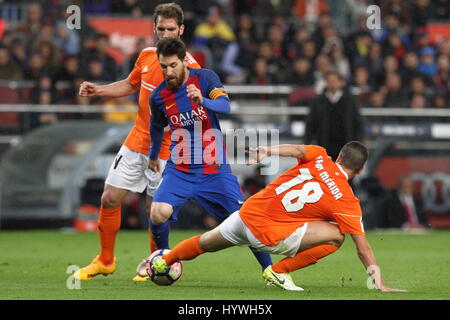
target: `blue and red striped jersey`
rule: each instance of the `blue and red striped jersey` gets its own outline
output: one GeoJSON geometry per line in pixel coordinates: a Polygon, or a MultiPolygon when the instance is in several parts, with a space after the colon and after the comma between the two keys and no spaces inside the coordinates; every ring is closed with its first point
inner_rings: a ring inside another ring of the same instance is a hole
{"type": "Polygon", "coordinates": [[[195,69],[189,68],[189,77],[185,84],[178,88],[173,88],[168,85],[167,81],[163,81],[153,92],[150,97],[151,115],[150,129],[151,141],[149,155],[150,159],[157,159],[161,145],[164,127],[170,126],[172,143],[170,147],[171,155],[165,167],[177,169],[184,172],[209,174],[231,172],[230,166],[227,161],[226,151],[217,111],[228,114],[230,110],[230,101],[217,74],[209,69],[195,69]],[[201,106],[197,104],[187,96],[187,87],[191,83],[201,90],[204,102],[201,106]]]}

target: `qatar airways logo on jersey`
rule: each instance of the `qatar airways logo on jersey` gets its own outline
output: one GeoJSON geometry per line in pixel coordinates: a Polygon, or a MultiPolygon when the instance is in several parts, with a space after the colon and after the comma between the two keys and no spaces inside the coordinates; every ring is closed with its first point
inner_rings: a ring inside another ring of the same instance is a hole
{"type": "Polygon", "coordinates": [[[177,127],[186,127],[191,126],[195,124],[195,122],[206,120],[208,119],[208,116],[206,110],[201,106],[197,108],[192,110],[180,113],[169,116],[169,120],[171,124],[177,127]]]}

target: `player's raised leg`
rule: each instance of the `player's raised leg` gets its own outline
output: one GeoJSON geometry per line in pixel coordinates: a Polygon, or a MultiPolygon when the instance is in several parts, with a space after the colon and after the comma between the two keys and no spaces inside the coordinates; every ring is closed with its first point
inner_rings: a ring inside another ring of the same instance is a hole
{"type": "MultiPolygon", "coordinates": [[[[202,185],[199,186],[200,190],[194,199],[206,210],[206,212],[213,217],[218,221],[222,222],[235,212],[239,210],[244,202],[242,196],[241,189],[237,177],[230,173],[226,173],[216,175],[213,177],[207,177],[202,185]]],[[[268,253],[256,250],[251,247],[249,248],[257,260],[261,267],[262,271],[272,264],[272,259],[268,253]]]]}
{"type": "MultiPolygon", "coordinates": [[[[168,248],[169,230],[169,222],[167,221],[161,226],[155,228],[153,225],[153,230],[157,233],[158,243],[155,242],[153,233],[152,229],[151,214],[151,210],[154,196],[161,182],[163,172],[166,164],[166,160],[160,160],[160,172],[154,172],[148,168],[145,173],[147,178],[149,182],[146,191],[146,210],[148,222],[149,248],[149,252],[150,254],[159,249],[164,249],[168,248]]],[[[136,274],[132,281],[145,281],[149,279],[148,275],[146,271],[146,266],[147,256],[139,262],[136,268],[136,274]]]]}
{"type": "Polygon", "coordinates": [[[179,260],[191,260],[206,252],[215,252],[235,245],[223,237],[220,231],[220,226],[203,234],[192,237],[181,242],[168,253],[160,257],[155,258],[153,265],[156,272],[163,272],[169,266],[179,260]]]}
{"type": "Polygon", "coordinates": [[[339,249],[345,238],[344,234],[341,233],[337,225],[326,221],[308,222],[306,231],[301,241],[298,253],[293,257],[288,257],[276,263],[265,271],[263,277],[268,281],[277,284],[278,280],[271,275],[279,276],[288,274],[288,273],[308,266],[317,263],[319,259],[323,258],[339,249]]]}
{"type": "Polygon", "coordinates": [[[84,280],[89,280],[99,274],[108,275],[113,273],[116,269],[114,254],[114,250],[117,233],[120,229],[121,219],[121,203],[127,194],[128,190],[117,188],[110,185],[106,184],[101,199],[101,206],[98,223],[98,227],[100,242],[100,254],[87,266],[77,271],[74,275],[75,279],[84,280]]]}

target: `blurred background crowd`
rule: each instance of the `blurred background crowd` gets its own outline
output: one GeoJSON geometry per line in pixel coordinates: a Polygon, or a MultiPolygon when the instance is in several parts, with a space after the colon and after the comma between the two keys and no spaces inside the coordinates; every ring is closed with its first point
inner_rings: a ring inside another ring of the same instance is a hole
{"type": "MultiPolygon", "coordinates": [[[[351,140],[368,141],[371,149],[384,148],[388,161],[379,161],[379,170],[371,169],[369,177],[361,182],[359,190],[367,193],[358,195],[364,208],[366,225],[379,227],[428,226],[420,200],[412,197],[420,181],[422,196],[432,197],[425,209],[434,212],[449,212],[448,185],[448,143],[450,129],[446,127],[450,105],[450,0],[173,0],[182,6],[185,14],[185,31],[182,38],[186,43],[189,51],[201,65],[218,73],[226,86],[247,90],[265,85],[290,88],[282,94],[264,91],[248,94],[243,100],[239,93],[230,93],[233,104],[253,109],[248,115],[240,109],[228,117],[236,127],[278,128],[282,137],[288,131],[289,143],[312,143],[325,146],[334,159],[342,145],[351,140]],[[381,24],[369,30],[367,8],[371,5],[378,5],[381,20],[373,19],[381,24]],[[275,107],[309,107],[309,113],[263,113],[275,107]],[[387,147],[382,139],[390,134],[406,139],[408,147],[387,147]],[[441,26],[447,29],[447,36],[436,36],[433,31],[441,26]],[[428,109],[434,110],[398,110],[391,115],[389,108],[428,109]],[[294,131],[296,120],[304,130],[294,131]],[[372,118],[367,117],[367,110],[372,111],[372,118]]],[[[156,43],[151,30],[153,9],[159,4],[172,1],[146,0],[0,0],[0,108],[0,138],[8,147],[16,142],[14,134],[22,135],[37,127],[45,129],[71,119],[99,119],[105,122],[128,123],[134,120],[138,94],[122,98],[80,97],[78,93],[80,82],[109,83],[127,78],[141,50],[156,43]],[[92,21],[96,18],[130,18],[147,22],[136,42],[131,42],[125,37],[115,38],[92,21]],[[66,23],[71,14],[67,9],[71,4],[81,7],[81,25],[79,29],[70,30],[66,23]],[[16,104],[26,105],[26,110],[15,112],[16,104]],[[50,105],[56,109],[34,109],[50,105]],[[78,111],[65,111],[74,106],[78,111]]],[[[8,160],[13,165],[25,163],[17,172],[22,173],[29,162],[33,163],[28,174],[23,174],[28,189],[31,176],[35,177],[36,190],[41,191],[50,174],[19,152],[21,156],[8,160]]],[[[257,166],[253,175],[241,175],[243,192],[246,199],[266,185],[267,179],[257,166]]],[[[142,198],[132,194],[125,205],[130,227],[137,226],[143,212],[142,198]]],[[[65,156],[49,164],[50,160],[44,159],[49,172],[54,172],[59,187],[65,187],[69,163],[65,156]]],[[[104,179],[97,176],[87,184],[85,193],[99,201],[104,179]]],[[[203,210],[194,204],[185,207],[194,212],[203,210]]],[[[198,223],[211,227],[214,222],[203,220],[198,223]]],[[[50,195],[56,190],[49,182],[48,190],[50,195]]],[[[21,206],[26,197],[21,195],[17,201],[21,206]]],[[[450,227],[449,214],[444,226],[450,227]]],[[[42,149],[42,140],[35,145],[42,149]]]]}
{"type": "MultiPolygon", "coordinates": [[[[411,108],[447,108],[450,104],[450,40],[431,41],[427,26],[429,22],[450,21],[450,3],[446,0],[344,0],[340,1],[310,0],[201,0],[197,1],[178,1],[185,11],[186,31],[183,38],[200,64],[218,72],[225,84],[284,84],[312,89],[301,96],[289,99],[289,105],[307,104],[309,98],[322,92],[325,85],[325,74],[332,70],[338,71],[345,80],[347,89],[356,96],[358,106],[378,108],[406,107],[411,108]],[[374,3],[381,8],[382,29],[368,30],[366,24],[366,7],[374,3]]],[[[78,97],[77,92],[80,81],[109,82],[126,78],[140,51],[151,44],[142,37],[132,54],[119,63],[110,53],[111,44],[107,36],[97,32],[82,18],[81,30],[70,30],[66,28],[67,5],[79,4],[83,15],[127,15],[150,18],[154,7],[162,1],[124,0],[68,1],[64,0],[22,1],[2,0],[2,4],[23,4],[23,19],[16,24],[2,24],[0,47],[0,80],[33,80],[35,85],[29,96],[30,102],[38,104],[92,104],[133,105],[133,99],[106,101],[78,97]]],[[[31,120],[30,127],[57,120],[57,115],[46,114],[31,120]]],[[[111,113],[112,121],[132,121],[132,115],[116,117],[111,113]]]]}

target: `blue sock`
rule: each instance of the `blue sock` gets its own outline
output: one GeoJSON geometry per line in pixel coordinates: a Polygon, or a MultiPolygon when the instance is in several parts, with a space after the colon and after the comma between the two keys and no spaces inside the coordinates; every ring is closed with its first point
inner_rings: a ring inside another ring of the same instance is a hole
{"type": "Polygon", "coordinates": [[[258,251],[251,247],[249,247],[252,252],[260,264],[262,268],[263,272],[268,266],[272,265],[272,260],[270,255],[269,254],[264,252],[258,251]]]}
{"type": "Polygon", "coordinates": [[[161,224],[153,224],[150,220],[149,223],[153,238],[156,244],[158,249],[169,249],[169,236],[170,226],[169,221],[167,221],[161,224]]]}

